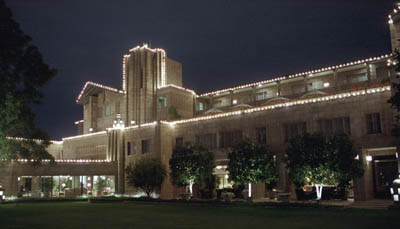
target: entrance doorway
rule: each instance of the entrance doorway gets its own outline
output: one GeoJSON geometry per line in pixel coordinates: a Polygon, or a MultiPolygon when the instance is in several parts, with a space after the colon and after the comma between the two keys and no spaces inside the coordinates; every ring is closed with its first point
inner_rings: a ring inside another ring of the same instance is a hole
{"type": "Polygon", "coordinates": [[[386,199],[391,199],[390,188],[393,182],[398,176],[398,164],[397,159],[395,155],[383,155],[381,156],[373,156],[373,178],[374,190],[375,198],[386,199]]]}

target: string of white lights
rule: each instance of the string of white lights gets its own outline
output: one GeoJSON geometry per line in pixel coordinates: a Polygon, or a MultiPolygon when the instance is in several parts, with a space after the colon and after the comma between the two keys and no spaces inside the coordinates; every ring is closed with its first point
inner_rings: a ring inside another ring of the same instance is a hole
{"type": "Polygon", "coordinates": [[[200,97],[212,95],[217,95],[221,93],[228,92],[234,90],[250,87],[257,86],[261,86],[259,85],[271,83],[284,80],[289,79],[306,76],[311,74],[322,73],[322,72],[334,70],[355,65],[362,64],[373,61],[378,61],[386,58],[390,58],[393,54],[385,54],[387,55],[382,55],[377,57],[373,57],[365,59],[350,62],[343,64],[331,66],[309,71],[293,74],[285,76],[282,76],[267,80],[261,81],[256,82],[243,85],[236,86],[229,88],[214,91],[201,94],[196,97],[200,97]]]}
{"type": "Polygon", "coordinates": [[[240,115],[244,113],[250,113],[262,111],[271,110],[279,108],[312,103],[330,101],[332,100],[343,99],[351,97],[362,96],[368,94],[372,94],[391,90],[390,84],[386,83],[388,84],[374,86],[358,90],[354,90],[347,92],[332,94],[317,95],[311,98],[297,99],[292,100],[287,102],[283,102],[275,104],[270,105],[266,105],[253,108],[249,108],[237,111],[233,111],[217,114],[198,117],[192,118],[183,119],[174,121],[164,121],[160,122],[172,126],[179,124],[194,122],[227,117],[232,116],[240,115]]]}
{"type": "Polygon", "coordinates": [[[117,88],[114,88],[100,84],[89,81],[84,85],[84,86],[79,95],[76,101],[77,102],[79,102],[80,99],[83,95],[86,89],[89,85],[92,85],[97,87],[119,93],[124,94],[124,91],[116,89],[117,88]]]}

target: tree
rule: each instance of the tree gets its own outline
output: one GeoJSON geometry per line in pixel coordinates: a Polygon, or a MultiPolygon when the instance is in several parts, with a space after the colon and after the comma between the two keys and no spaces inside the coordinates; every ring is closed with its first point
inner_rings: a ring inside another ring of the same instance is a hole
{"type": "Polygon", "coordinates": [[[277,178],[276,165],[275,167],[274,155],[265,145],[261,144],[257,144],[253,142],[248,141],[244,141],[234,146],[228,156],[229,161],[227,169],[229,172],[229,180],[242,185],[249,184],[249,198],[251,198],[251,184],[262,183],[271,183],[276,182],[277,178]]]}
{"type": "MultiPolygon", "coordinates": [[[[392,90],[392,95],[390,98],[387,102],[391,104],[391,107],[397,110],[397,112],[400,112],[400,85],[397,79],[397,82],[393,82],[393,79],[391,84],[392,90]]],[[[388,62],[392,64],[397,76],[400,74],[400,50],[396,49],[393,56],[394,60],[395,61],[388,62]]],[[[397,122],[393,127],[392,131],[392,135],[397,137],[398,139],[400,136],[400,127],[398,122],[400,118],[398,114],[396,116],[397,122]]],[[[400,144],[400,142],[397,143],[400,144]]]]}
{"type": "Polygon", "coordinates": [[[291,139],[286,150],[287,156],[287,167],[289,170],[289,175],[295,185],[299,187],[309,182],[313,183],[315,185],[317,193],[317,200],[321,200],[322,194],[323,184],[338,185],[347,186],[351,180],[362,175],[363,172],[360,161],[356,160],[357,153],[354,149],[351,141],[347,135],[343,134],[336,134],[328,137],[319,133],[313,134],[306,134],[291,139]]]}
{"type": "Polygon", "coordinates": [[[0,0],[0,29],[1,33],[0,40],[0,115],[0,153],[0,159],[10,159],[21,158],[32,159],[36,161],[43,159],[54,159],[45,149],[49,144],[49,136],[44,132],[35,126],[35,117],[30,105],[35,104],[41,104],[43,96],[40,89],[55,77],[56,71],[44,63],[42,56],[37,47],[31,44],[31,38],[23,33],[18,24],[13,20],[11,11],[6,6],[4,0],[0,0]],[[41,141],[34,140],[32,139],[41,139],[41,141]]]}
{"type": "Polygon", "coordinates": [[[171,158],[169,162],[170,166],[172,182],[174,185],[181,186],[185,186],[189,185],[190,193],[192,197],[193,194],[192,187],[194,183],[200,183],[210,185],[213,181],[212,174],[215,166],[214,157],[213,153],[209,151],[205,148],[201,146],[187,144],[184,146],[179,146],[174,148],[171,158]]]}
{"type": "Polygon", "coordinates": [[[160,160],[144,157],[137,161],[133,164],[128,165],[126,169],[127,179],[128,184],[137,188],[142,189],[146,194],[148,198],[150,195],[156,188],[160,187],[167,174],[165,166],[161,162],[160,160]]]}

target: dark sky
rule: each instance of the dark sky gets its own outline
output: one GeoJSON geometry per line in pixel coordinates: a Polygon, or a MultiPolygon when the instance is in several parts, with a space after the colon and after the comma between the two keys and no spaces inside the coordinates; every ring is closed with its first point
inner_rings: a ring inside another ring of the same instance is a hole
{"type": "Polygon", "coordinates": [[[76,135],[74,121],[82,118],[82,107],[74,103],[86,81],[93,81],[121,89],[121,80],[122,56],[131,48],[147,41],[154,48],[164,48],[170,58],[180,61],[183,65],[183,82],[185,87],[193,89],[198,93],[265,79],[378,55],[390,53],[390,41],[387,16],[393,8],[394,0],[250,0],[227,1],[223,0],[186,0],[180,1],[140,0],[5,0],[24,32],[32,37],[34,44],[39,47],[47,63],[58,70],[57,78],[44,88],[45,96],[44,103],[36,108],[38,125],[49,133],[53,139],[76,135]]]}

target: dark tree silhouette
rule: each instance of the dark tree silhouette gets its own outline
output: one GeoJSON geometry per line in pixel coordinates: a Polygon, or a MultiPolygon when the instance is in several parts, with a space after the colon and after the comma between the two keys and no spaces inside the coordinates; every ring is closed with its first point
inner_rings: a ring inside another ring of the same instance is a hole
{"type": "Polygon", "coordinates": [[[46,150],[46,147],[49,143],[49,135],[35,126],[35,116],[30,106],[33,104],[41,104],[43,97],[40,89],[56,76],[56,71],[44,63],[42,56],[38,48],[31,43],[32,39],[22,32],[17,22],[13,20],[11,11],[6,5],[4,0],[0,0],[0,96],[0,159],[10,159],[23,158],[33,160],[37,162],[43,159],[54,159],[46,150]]]}

